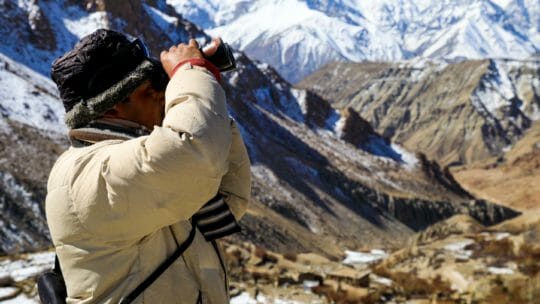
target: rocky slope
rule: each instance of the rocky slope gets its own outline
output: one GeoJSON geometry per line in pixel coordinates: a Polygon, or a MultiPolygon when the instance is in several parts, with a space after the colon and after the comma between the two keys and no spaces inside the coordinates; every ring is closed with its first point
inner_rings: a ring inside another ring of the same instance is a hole
{"type": "Polygon", "coordinates": [[[2,145],[0,149],[0,210],[0,254],[19,252],[37,248],[45,248],[50,245],[47,227],[44,218],[44,208],[41,202],[45,200],[46,191],[44,186],[48,173],[47,168],[52,167],[56,155],[65,149],[65,140],[51,138],[42,131],[14,121],[6,120],[0,120],[4,125],[0,130],[0,141],[2,145]]]}
{"type": "MultiPolygon", "coordinates": [[[[476,199],[461,188],[448,173],[424,157],[414,155],[380,136],[352,110],[335,111],[326,100],[307,90],[293,88],[272,67],[252,61],[242,53],[236,53],[239,69],[226,75],[223,84],[228,96],[231,114],[238,122],[253,163],[253,199],[251,208],[243,221],[244,231],[234,239],[247,241],[280,251],[315,251],[331,256],[338,255],[343,248],[353,248],[365,243],[396,246],[415,231],[457,213],[469,213],[483,223],[492,224],[516,215],[514,211],[476,199]],[[358,136],[359,127],[368,133],[358,136]]],[[[61,139],[64,132],[62,108],[50,80],[44,77],[52,60],[74,44],[78,38],[101,26],[116,29],[138,36],[149,42],[154,53],[175,42],[186,41],[188,37],[196,37],[203,42],[208,40],[208,36],[186,21],[163,1],[127,1],[120,4],[116,1],[99,0],[80,3],[48,1],[3,1],[0,6],[7,18],[0,21],[2,30],[0,50],[4,64],[0,66],[0,88],[12,88],[18,95],[7,89],[1,91],[0,102],[3,146],[13,145],[3,151],[1,206],[3,214],[14,214],[8,219],[0,218],[5,234],[0,253],[34,250],[42,247],[47,241],[42,205],[47,172],[57,156],[68,145],[61,139]]]]}
{"type": "Polygon", "coordinates": [[[532,123],[540,118],[540,62],[536,60],[481,60],[452,63],[445,61],[419,60],[413,62],[393,63],[333,63],[304,79],[298,86],[311,89],[332,102],[334,108],[352,107],[373,126],[376,131],[413,151],[420,151],[444,165],[466,164],[500,155],[519,140],[532,123]]]}
{"type": "Polygon", "coordinates": [[[540,163],[540,121],[536,121],[526,132],[522,138],[508,151],[503,156],[487,160],[477,164],[452,168],[452,173],[461,185],[478,197],[499,203],[523,211],[540,208],[540,163]]]}

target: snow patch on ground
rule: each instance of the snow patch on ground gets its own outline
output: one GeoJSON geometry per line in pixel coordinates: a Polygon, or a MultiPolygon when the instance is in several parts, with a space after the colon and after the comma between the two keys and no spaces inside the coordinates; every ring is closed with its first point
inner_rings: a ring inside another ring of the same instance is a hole
{"type": "Polygon", "coordinates": [[[145,10],[152,19],[157,26],[166,33],[168,33],[169,37],[174,41],[187,41],[188,39],[182,35],[180,31],[175,30],[179,22],[178,18],[170,16],[155,8],[147,4],[143,3],[143,6],[145,10]]]}
{"type": "Polygon", "coordinates": [[[470,283],[464,276],[463,274],[458,271],[454,269],[449,269],[446,274],[447,277],[450,278],[451,282],[451,289],[456,290],[462,292],[467,289],[467,287],[470,283]]]}
{"type": "Polygon", "coordinates": [[[242,292],[241,294],[237,296],[230,299],[230,303],[233,304],[258,304],[257,300],[254,299],[250,294],[246,292],[242,292]]]}
{"type": "Polygon", "coordinates": [[[66,17],[62,18],[64,23],[67,30],[76,35],[79,39],[90,34],[99,28],[103,28],[107,27],[107,12],[94,12],[87,15],[77,18],[72,18],[66,17]]]}
{"type": "Polygon", "coordinates": [[[273,172],[268,167],[261,165],[252,165],[251,167],[251,171],[254,176],[263,181],[267,184],[269,185],[273,185],[278,184],[279,180],[273,172]]]}
{"type": "Polygon", "coordinates": [[[342,263],[351,265],[360,264],[367,264],[375,262],[384,259],[389,255],[385,251],[378,249],[374,249],[368,252],[361,252],[346,250],[345,251],[346,256],[342,263]]]}
{"type": "Polygon", "coordinates": [[[306,90],[294,89],[295,88],[291,89],[291,92],[298,103],[299,106],[303,115],[306,115],[307,113],[307,103],[306,98],[307,94],[306,90]]]}
{"type": "Polygon", "coordinates": [[[367,143],[361,145],[360,148],[376,156],[382,160],[387,161],[394,161],[401,164],[405,169],[409,170],[413,170],[418,162],[418,160],[414,154],[407,151],[402,147],[396,144],[391,143],[379,136],[371,135],[367,143]]]}
{"type": "Polygon", "coordinates": [[[19,289],[14,287],[1,287],[0,290],[0,299],[6,298],[7,297],[11,297],[15,295],[15,294],[19,292],[19,289]]]}
{"type": "Polygon", "coordinates": [[[445,245],[444,248],[445,249],[449,251],[455,252],[464,250],[465,247],[469,245],[474,243],[474,240],[469,239],[465,239],[460,241],[459,241],[445,245]]]}
{"type": "Polygon", "coordinates": [[[55,252],[41,252],[25,255],[22,259],[14,260],[8,258],[4,260],[0,260],[0,277],[10,277],[17,282],[34,277],[51,269],[54,266],[55,252]]]}
{"type": "Polygon", "coordinates": [[[514,274],[514,270],[510,268],[504,267],[488,267],[488,271],[493,274],[502,275],[509,275],[514,274]]]}
{"type": "Polygon", "coordinates": [[[398,152],[394,150],[392,146],[383,138],[379,136],[371,135],[367,143],[361,145],[361,148],[379,157],[384,158],[388,158],[398,162],[402,162],[403,160],[398,152]]]}
{"type": "Polygon", "coordinates": [[[319,286],[320,285],[319,281],[311,280],[304,280],[302,284],[305,291],[308,291],[315,287],[319,286]]]}
{"type": "Polygon", "coordinates": [[[375,275],[376,274],[370,274],[370,279],[379,284],[387,286],[392,286],[393,282],[391,279],[375,275]]]}
{"type": "Polygon", "coordinates": [[[468,239],[464,239],[459,241],[458,241],[448,244],[444,246],[444,249],[453,253],[456,258],[466,260],[470,258],[473,252],[470,250],[465,250],[465,247],[469,245],[474,243],[474,240],[468,239]]]}
{"type": "Polygon", "coordinates": [[[402,161],[406,164],[406,168],[410,169],[414,168],[417,164],[418,163],[418,159],[415,155],[414,153],[411,153],[406,150],[401,146],[396,144],[392,144],[391,146],[393,150],[394,150],[399,154],[400,154],[402,161]]]}
{"type": "Polygon", "coordinates": [[[36,298],[31,298],[26,295],[22,293],[17,296],[17,297],[8,300],[4,300],[3,299],[2,304],[41,304],[41,302],[36,298]]]}
{"type": "Polygon", "coordinates": [[[339,116],[339,119],[336,120],[334,124],[334,128],[333,129],[338,138],[342,137],[343,135],[343,130],[345,126],[346,122],[346,118],[343,116],[339,116]]]}
{"type": "MultiPolygon", "coordinates": [[[[539,68],[538,63],[529,63],[517,61],[491,60],[489,68],[486,74],[482,80],[481,86],[474,91],[472,99],[472,103],[476,110],[481,114],[497,118],[503,114],[498,113],[504,107],[513,106],[521,111],[525,110],[525,104],[515,104],[524,97],[520,96],[519,83],[522,82],[536,92],[540,89],[540,83],[538,79],[527,76],[530,79],[519,78],[521,73],[516,73],[516,69],[527,68],[531,70],[535,70],[539,68]]],[[[530,119],[534,121],[540,118],[538,108],[533,104],[529,113],[523,112],[530,119]]]]}
{"type": "Polygon", "coordinates": [[[242,292],[241,294],[235,297],[231,298],[230,304],[306,304],[308,303],[298,301],[294,301],[277,298],[271,298],[259,293],[256,298],[255,298],[247,292],[242,292]]]}
{"type": "Polygon", "coordinates": [[[492,61],[492,66],[488,72],[487,77],[483,82],[485,89],[476,91],[476,95],[485,107],[493,116],[497,110],[506,105],[510,105],[510,101],[515,95],[514,88],[511,80],[509,77],[505,67],[496,61],[492,61]]]}
{"type": "Polygon", "coordinates": [[[497,232],[495,233],[483,232],[479,234],[481,235],[487,240],[492,240],[499,241],[507,238],[511,236],[511,234],[507,232],[497,232]]]}
{"type": "Polygon", "coordinates": [[[500,233],[495,233],[495,240],[499,241],[503,239],[508,238],[510,235],[510,233],[506,232],[498,232],[500,233]]]}
{"type": "Polygon", "coordinates": [[[62,104],[58,99],[55,87],[52,81],[19,63],[14,61],[0,53],[0,116],[32,126],[38,129],[45,130],[57,133],[64,133],[68,131],[63,122],[64,118],[64,109],[62,104]]]}
{"type": "MultiPolygon", "coordinates": [[[[53,268],[55,252],[41,252],[39,253],[27,254],[20,256],[15,260],[11,258],[6,258],[0,259],[0,277],[7,277],[12,279],[16,282],[18,282],[35,277],[53,268]]],[[[37,304],[42,303],[38,300],[37,295],[32,296],[23,293],[21,289],[17,287],[0,287],[0,299],[7,298],[0,301],[3,304],[37,304]]]]}

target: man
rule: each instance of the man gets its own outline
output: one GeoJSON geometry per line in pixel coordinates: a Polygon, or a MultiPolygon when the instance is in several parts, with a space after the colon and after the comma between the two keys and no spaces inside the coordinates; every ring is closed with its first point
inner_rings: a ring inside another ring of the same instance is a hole
{"type": "MultiPolygon", "coordinates": [[[[119,303],[137,288],[141,293],[135,296],[134,303],[228,303],[228,289],[224,262],[214,239],[238,230],[236,222],[244,214],[250,193],[250,164],[244,144],[234,121],[229,118],[218,69],[205,59],[194,39],[187,44],[180,44],[162,52],[159,61],[149,58],[145,46],[138,40],[131,41],[122,34],[108,30],[98,30],[80,41],[75,47],[54,62],[51,75],[57,85],[66,110],[66,123],[70,129],[71,146],[56,162],[49,177],[46,213],[49,227],[66,285],[68,303],[119,303]],[[178,259],[146,287],[140,284],[183,244],[188,247],[178,259]]],[[[205,55],[215,52],[217,40],[205,55]]]]}

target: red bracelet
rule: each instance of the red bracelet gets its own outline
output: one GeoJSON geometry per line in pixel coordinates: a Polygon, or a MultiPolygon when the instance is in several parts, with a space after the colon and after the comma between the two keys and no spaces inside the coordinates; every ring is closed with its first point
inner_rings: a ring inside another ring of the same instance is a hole
{"type": "Polygon", "coordinates": [[[192,65],[203,67],[210,71],[215,77],[218,82],[221,82],[221,75],[219,70],[214,64],[207,60],[202,58],[191,58],[182,61],[176,65],[172,71],[171,75],[171,79],[172,78],[177,70],[183,65],[187,63],[189,63],[192,65]]]}

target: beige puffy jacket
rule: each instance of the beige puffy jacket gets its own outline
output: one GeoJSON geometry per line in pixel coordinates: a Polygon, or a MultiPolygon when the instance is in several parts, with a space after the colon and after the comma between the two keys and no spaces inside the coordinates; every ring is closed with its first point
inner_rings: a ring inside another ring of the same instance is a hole
{"type": "MultiPolygon", "coordinates": [[[[72,147],[59,157],[50,174],[46,204],[46,214],[53,241],[67,285],[68,303],[117,303],[159,266],[186,239],[191,229],[189,218],[219,191],[226,196],[226,201],[237,221],[244,214],[250,194],[250,165],[245,146],[234,122],[229,118],[223,90],[212,74],[203,68],[186,64],[179,69],[169,83],[166,93],[166,114],[162,127],[155,127],[150,135],[128,140],[105,140],[86,147],[72,147]]],[[[136,299],[135,303],[197,303],[199,298],[204,303],[227,303],[228,299],[226,274],[220,262],[220,253],[197,231],[194,241],[184,254],[143,293],[136,299]]]]}

